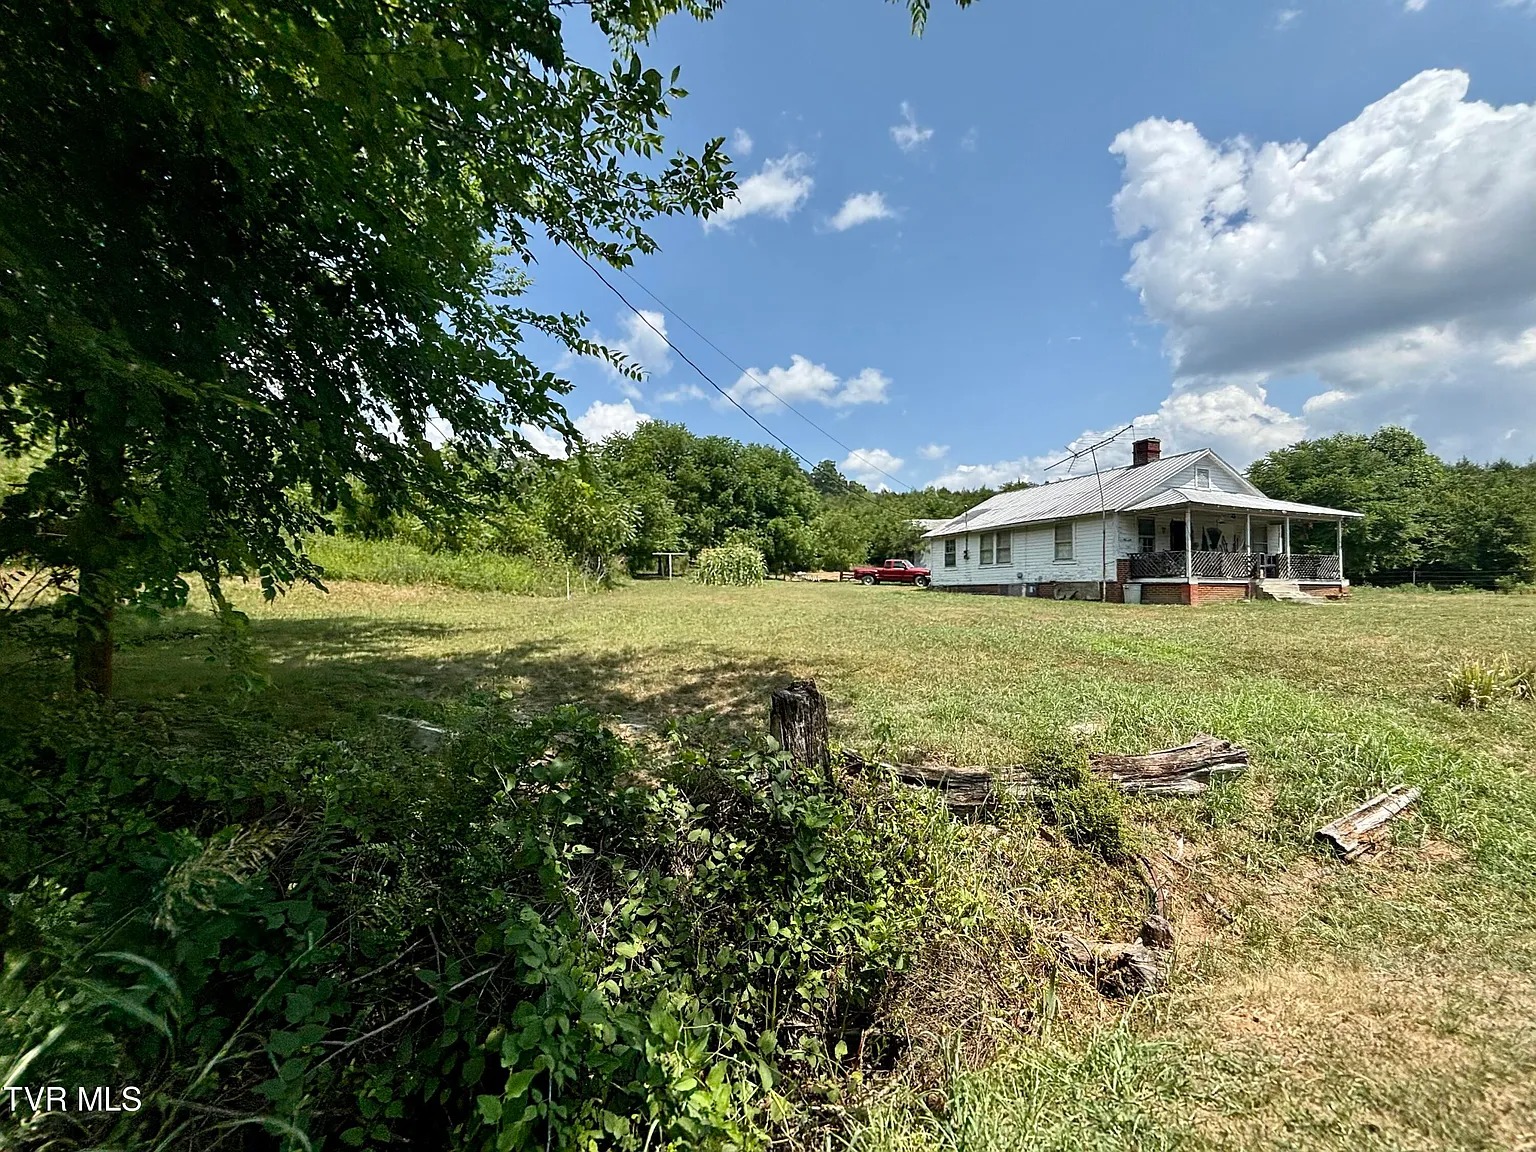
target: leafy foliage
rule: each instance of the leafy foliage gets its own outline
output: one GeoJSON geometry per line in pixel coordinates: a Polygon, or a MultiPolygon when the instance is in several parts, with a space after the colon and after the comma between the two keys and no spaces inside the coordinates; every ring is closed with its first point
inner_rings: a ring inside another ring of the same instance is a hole
{"type": "Polygon", "coordinates": [[[1504,461],[1484,466],[1465,461],[1449,466],[1430,453],[1421,439],[1400,428],[1386,427],[1369,436],[1342,434],[1281,449],[1252,464],[1248,476],[1271,497],[1362,511],[1365,519],[1345,526],[1346,565],[1350,577],[1373,577],[1394,582],[1415,570],[1420,580],[1442,584],[1477,583],[1487,587],[1536,579],[1536,465],[1516,466],[1504,461]]]}
{"type": "Polygon", "coordinates": [[[794,457],[787,452],[718,436],[698,437],[679,424],[646,422],[630,434],[610,437],[595,450],[599,468],[620,491],[645,494],[647,515],[629,551],[632,570],[651,564],[651,553],[675,547],[693,552],[723,544],[734,535],[748,535],[760,550],[771,573],[803,569],[813,562],[815,547],[810,525],[820,508],[819,497],[794,457]]]}
{"type": "Polygon", "coordinates": [[[1518,664],[1506,657],[1498,660],[1488,661],[1468,657],[1446,672],[1442,698],[1458,707],[1471,710],[1483,710],[1503,700],[1530,700],[1536,697],[1536,664],[1518,664]]]}
{"type": "Polygon", "coordinates": [[[80,573],[69,608],[95,646],[84,679],[108,687],[112,608],[140,591],[164,603],[185,600],[184,574],[258,573],[268,592],[315,573],[294,540],[316,530],[360,480],[386,513],[413,492],[454,498],[428,432],[445,424],[473,451],[520,444],[522,424],[572,431],[557,397],[568,388],[519,349],[530,327],[584,356],[613,357],[582,335],[583,318],[518,307],[533,232],[619,265],[654,247],[645,223],[667,213],[708,213],[732,190],[720,141],[660,163],[660,121],[681,91],[633,50],[670,11],[712,12],[708,0],[522,4],[514,17],[476,0],[416,0],[390,5],[294,0],[183,9],[113,0],[64,5],[0,3],[0,144],[8,174],[0,193],[0,448],[10,456],[43,448],[49,455],[0,506],[0,555],[80,573]],[[564,55],[562,20],[584,11],[615,47],[611,69],[593,69],[564,55]]]}
{"type": "Polygon", "coordinates": [[[737,1148],[755,1146],[845,1054],[849,1021],[862,1022],[906,959],[930,904],[929,875],[911,798],[869,782],[838,787],[799,775],[781,756],[747,750],[714,756],[680,743],[669,760],[643,763],[590,716],[573,709],[518,723],[488,705],[471,703],[456,719],[459,735],[436,757],[416,758],[375,728],[278,744],[228,724],[200,755],[168,744],[163,721],[102,711],[55,716],[4,760],[5,981],[0,986],[0,1054],[10,1075],[27,1059],[29,1082],[141,1083],[149,1105],[138,1114],[32,1117],[11,1132],[7,1147],[211,1146],[221,1130],[257,1124],[285,1147],[409,1145],[434,1148],[737,1148]]]}

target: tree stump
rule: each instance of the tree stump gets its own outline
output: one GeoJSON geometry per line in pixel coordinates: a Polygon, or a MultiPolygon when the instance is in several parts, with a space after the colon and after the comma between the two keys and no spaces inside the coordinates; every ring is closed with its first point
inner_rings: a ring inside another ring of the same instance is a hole
{"type": "Polygon", "coordinates": [[[813,679],[796,681],[772,692],[769,730],[772,737],[790,756],[795,765],[810,772],[818,772],[830,783],[831,773],[827,711],[825,699],[813,679]]]}

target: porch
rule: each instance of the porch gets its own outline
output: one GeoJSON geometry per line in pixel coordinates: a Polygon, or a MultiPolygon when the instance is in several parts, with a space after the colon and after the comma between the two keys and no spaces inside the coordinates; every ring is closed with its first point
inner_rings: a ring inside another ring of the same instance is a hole
{"type": "Polygon", "coordinates": [[[1331,596],[1343,595],[1348,585],[1344,574],[1343,523],[1358,515],[1342,510],[1278,501],[1251,494],[1176,489],[1152,496],[1125,511],[1135,518],[1134,542],[1120,568],[1121,580],[1152,585],[1183,585],[1191,589],[1207,585],[1207,596],[1247,595],[1239,587],[1262,581],[1275,581],[1315,589],[1331,596]]]}
{"type": "Polygon", "coordinates": [[[1177,551],[1165,550],[1134,553],[1129,557],[1129,578],[1134,581],[1173,580],[1184,582],[1205,580],[1245,582],[1254,579],[1277,579],[1311,583],[1343,583],[1342,557],[1337,554],[1306,554],[1193,550],[1177,551]]]}

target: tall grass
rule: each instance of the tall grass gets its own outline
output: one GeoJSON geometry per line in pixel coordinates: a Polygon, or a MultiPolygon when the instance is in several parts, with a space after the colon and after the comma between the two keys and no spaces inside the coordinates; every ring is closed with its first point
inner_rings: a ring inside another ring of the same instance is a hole
{"type": "Polygon", "coordinates": [[[372,541],[346,537],[317,537],[308,542],[308,551],[324,571],[326,578],[396,585],[439,585],[474,591],[498,592],[532,596],[565,595],[568,576],[563,568],[540,563],[528,558],[481,551],[451,552],[431,552],[400,540],[372,541]]]}

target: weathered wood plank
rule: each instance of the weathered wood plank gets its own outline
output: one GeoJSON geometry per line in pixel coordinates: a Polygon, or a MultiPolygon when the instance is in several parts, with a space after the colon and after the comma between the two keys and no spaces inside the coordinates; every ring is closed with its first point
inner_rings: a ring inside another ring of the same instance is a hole
{"type": "Polygon", "coordinates": [[[1213,780],[1241,773],[1248,767],[1249,757],[1246,750],[1218,737],[1201,734],[1187,744],[1150,753],[1133,755],[1109,753],[1090,754],[1090,769],[1106,776],[1120,789],[1129,793],[1176,795],[1196,795],[1206,790],[1213,780]]]}
{"type": "Polygon", "coordinates": [[[1344,816],[1317,830],[1315,838],[1330,843],[1347,862],[1356,859],[1378,846],[1386,839],[1388,822],[1416,803],[1422,795],[1419,788],[1400,785],[1373,798],[1344,816]]]}
{"type": "Polygon", "coordinates": [[[1092,977],[1100,991],[1109,996],[1125,997],[1160,988],[1167,979],[1169,953],[1164,949],[1149,947],[1143,944],[1130,944],[1111,942],[1089,942],[1068,933],[1057,938],[1055,946],[1058,953],[1068,965],[1092,977]]]}

